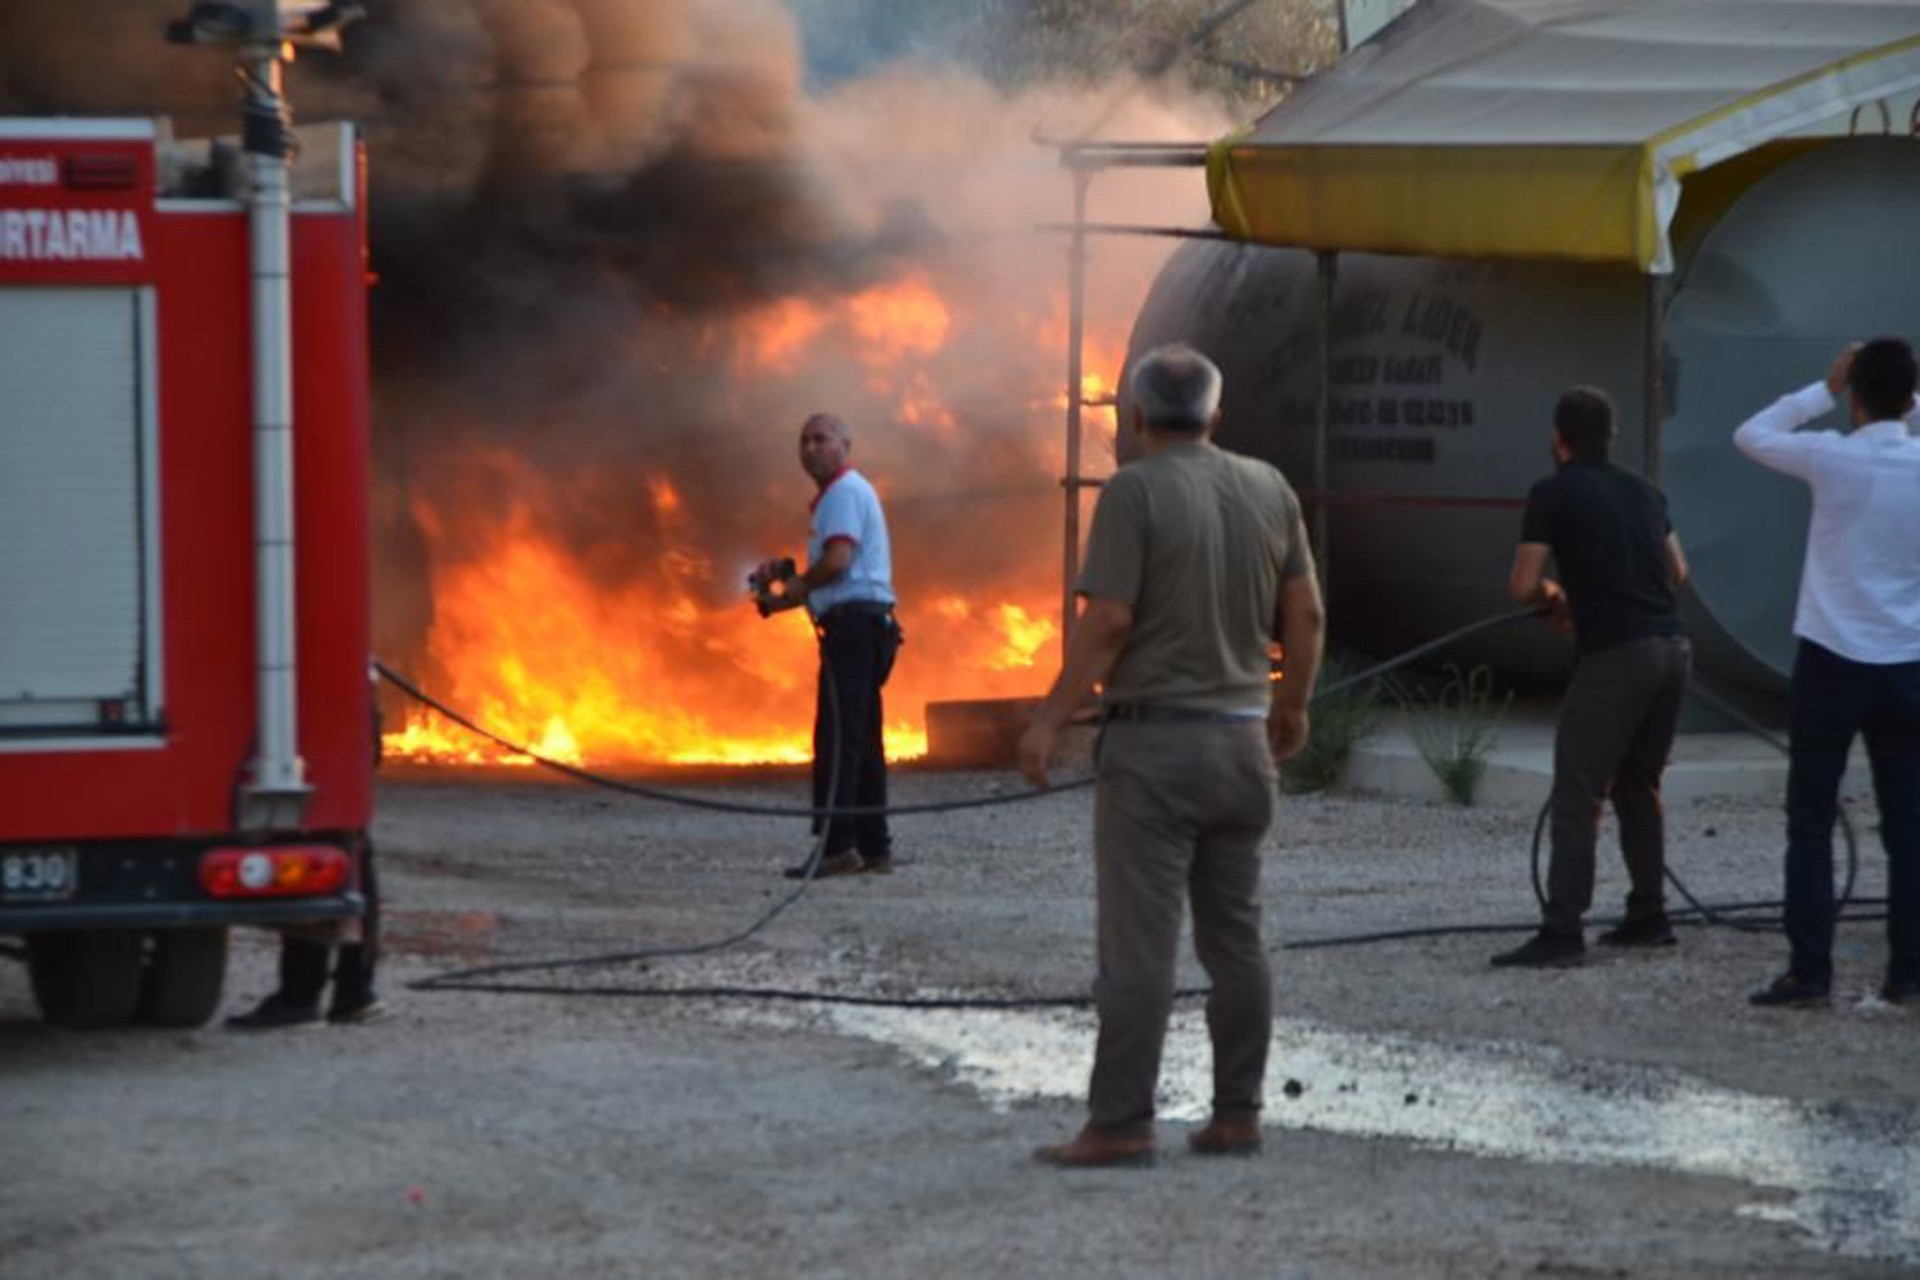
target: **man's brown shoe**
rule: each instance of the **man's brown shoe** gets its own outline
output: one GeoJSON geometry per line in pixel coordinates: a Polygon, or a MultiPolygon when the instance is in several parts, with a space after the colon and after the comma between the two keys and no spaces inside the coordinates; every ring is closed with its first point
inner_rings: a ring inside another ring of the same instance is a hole
{"type": "Polygon", "coordinates": [[[1256,1116],[1216,1116],[1201,1128],[1190,1133],[1187,1140],[1190,1150],[1199,1156],[1249,1156],[1259,1153],[1263,1140],[1261,1126],[1256,1116]]]}
{"type": "Polygon", "coordinates": [[[1041,1147],[1033,1153],[1040,1162],[1061,1168],[1139,1167],[1152,1165],[1155,1155],[1154,1142],[1151,1136],[1130,1137],[1111,1134],[1088,1125],[1068,1143],[1041,1147]]]}

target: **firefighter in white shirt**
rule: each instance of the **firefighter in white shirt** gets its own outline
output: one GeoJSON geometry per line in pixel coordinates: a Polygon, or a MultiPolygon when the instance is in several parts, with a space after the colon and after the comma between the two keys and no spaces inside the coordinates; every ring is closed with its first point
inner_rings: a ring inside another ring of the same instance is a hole
{"type": "Polygon", "coordinates": [[[1809,484],[1813,503],[1794,627],[1799,642],[1792,675],[1785,922],[1792,954],[1787,972],[1750,997],[1757,1006],[1805,1006],[1829,1003],[1832,984],[1833,894],[1832,839],[1841,780],[1855,735],[1865,735],[1888,862],[1888,960],[1880,995],[1891,1002],[1920,1000],[1920,435],[1915,393],[1920,375],[1911,346],[1899,338],[1879,338],[1841,353],[1825,378],[1777,401],[1738,428],[1733,441],[1750,459],[1809,484]],[[1843,393],[1849,393],[1851,430],[1799,430],[1835,407],[1843,393]]]}
{"type": "Polygon", "coordinates": [[[882,505],[871,483],[850,465],[851,433],[843,419],[819,412],[802,424],[799,461],[818,489],[812,503],[806,569],[793,574],[791,561],[766,561],[751,578],[762,616],[804,605],[814,622],[820,642],[821,669],[817,686],[812,799],[817,810],[858,810],[856,816],[815,817],[814,832],[825,839],[819,854],[785,871],[793,879],[892,872],[892,844],[886,816],[887,772],[884,754],[882,693],[902,640],[894,612],[890,542],[882,505]]]}

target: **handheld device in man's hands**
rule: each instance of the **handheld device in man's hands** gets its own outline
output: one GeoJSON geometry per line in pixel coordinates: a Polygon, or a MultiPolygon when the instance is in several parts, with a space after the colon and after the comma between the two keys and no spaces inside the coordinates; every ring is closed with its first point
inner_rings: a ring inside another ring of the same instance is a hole
{"type": "Polygon", "coordinates": [[[772,593],[772,588],[776,585],[784,586],[797,576],[797,565],[793,558],[786,557],[767,562],[747,575],[748,586],[762,617],[770,616],[777,598],[772,593]]]}

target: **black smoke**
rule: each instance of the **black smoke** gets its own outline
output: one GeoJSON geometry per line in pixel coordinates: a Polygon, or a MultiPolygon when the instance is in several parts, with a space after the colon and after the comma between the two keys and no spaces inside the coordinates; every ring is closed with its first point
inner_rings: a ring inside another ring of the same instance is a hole
{"type": "MultiPolygon", "coordinates": [[[[1177,120],[1161,86],[1121,78],[1095,94],[1010,87],[990,51],[1029,44],[1012,0],[953,5],[761,0],[370,0],[339,55],[303,54],[288,75],[295,121],[358,121],[370,150],[377,569],[376,646],[389,660],[423,669],[436,573],[486,551],[508,525],[559,545],[580,572],[614,592],[651,582],[670,552],[676,589],[695,589],[714,610],[739,605],[738,568],[800,540],[808,488],[792,452],[799,422],[813,410],[834,409],[854,424],[856,462],[887,483],[903,591],[981,592],[1058,575],[1061,243],[1032,229],[1065,210],[1066,184],[1033,133],[1072,134],[1096,118],[1127,132],[1196,137],[1227,123],[1177,120]],[[861,331],[844,317],[862,292],[915,280],[951,301],[954,329],[941,346],[882,369],[873,357],[891,335],[861,331]],[[789,303],[836,318],[796,366],[771,373],[747,360],[754,325],[789,303]],[[644,494],[656,476],[670,476],[687,507],[670,525],[644,494]],[[859,48],[848,33],[884,11],[895,16],[859,48]],[[932,394],[945,418],[902,408],[932,394]]],[[[228,54],[164,45],[160,33],[186,0],[91,0],[59,5],[0,0],[0,112],[170,115],[180,135],[233,132],[238,113],[228,54]]],[[[1116,297],[1135,296],[1159,250],[1103,249],[1094,283],[1116,297]]],[[[1116,28],[1092,49],[1133,49],[1129,28],[1116,28]]],[[[1096,325],[1122,334],[1129,316],[1108,309],[1096,325]]]]}

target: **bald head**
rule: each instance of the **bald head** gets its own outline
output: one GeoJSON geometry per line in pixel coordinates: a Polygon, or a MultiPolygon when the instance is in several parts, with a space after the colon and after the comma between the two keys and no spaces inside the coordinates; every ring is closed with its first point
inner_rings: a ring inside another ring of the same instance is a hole
{"type": "Polygon", "coordinates": [[[844,420],[833,414],[824,412],[818,412],[809,416],[803,424],[803,432],[812,429],[831,433],[844,442],[850,439],[849,430],[844,420]]]}
{"type": "Polygon", "coordinates": [[[801,465],[818,484],[824,486],[846,466],[851,447],[850,432],[845,422],[837,416],[827,413],[815,413],[806,420],[800,433],[799,454],[801,465]]]}

